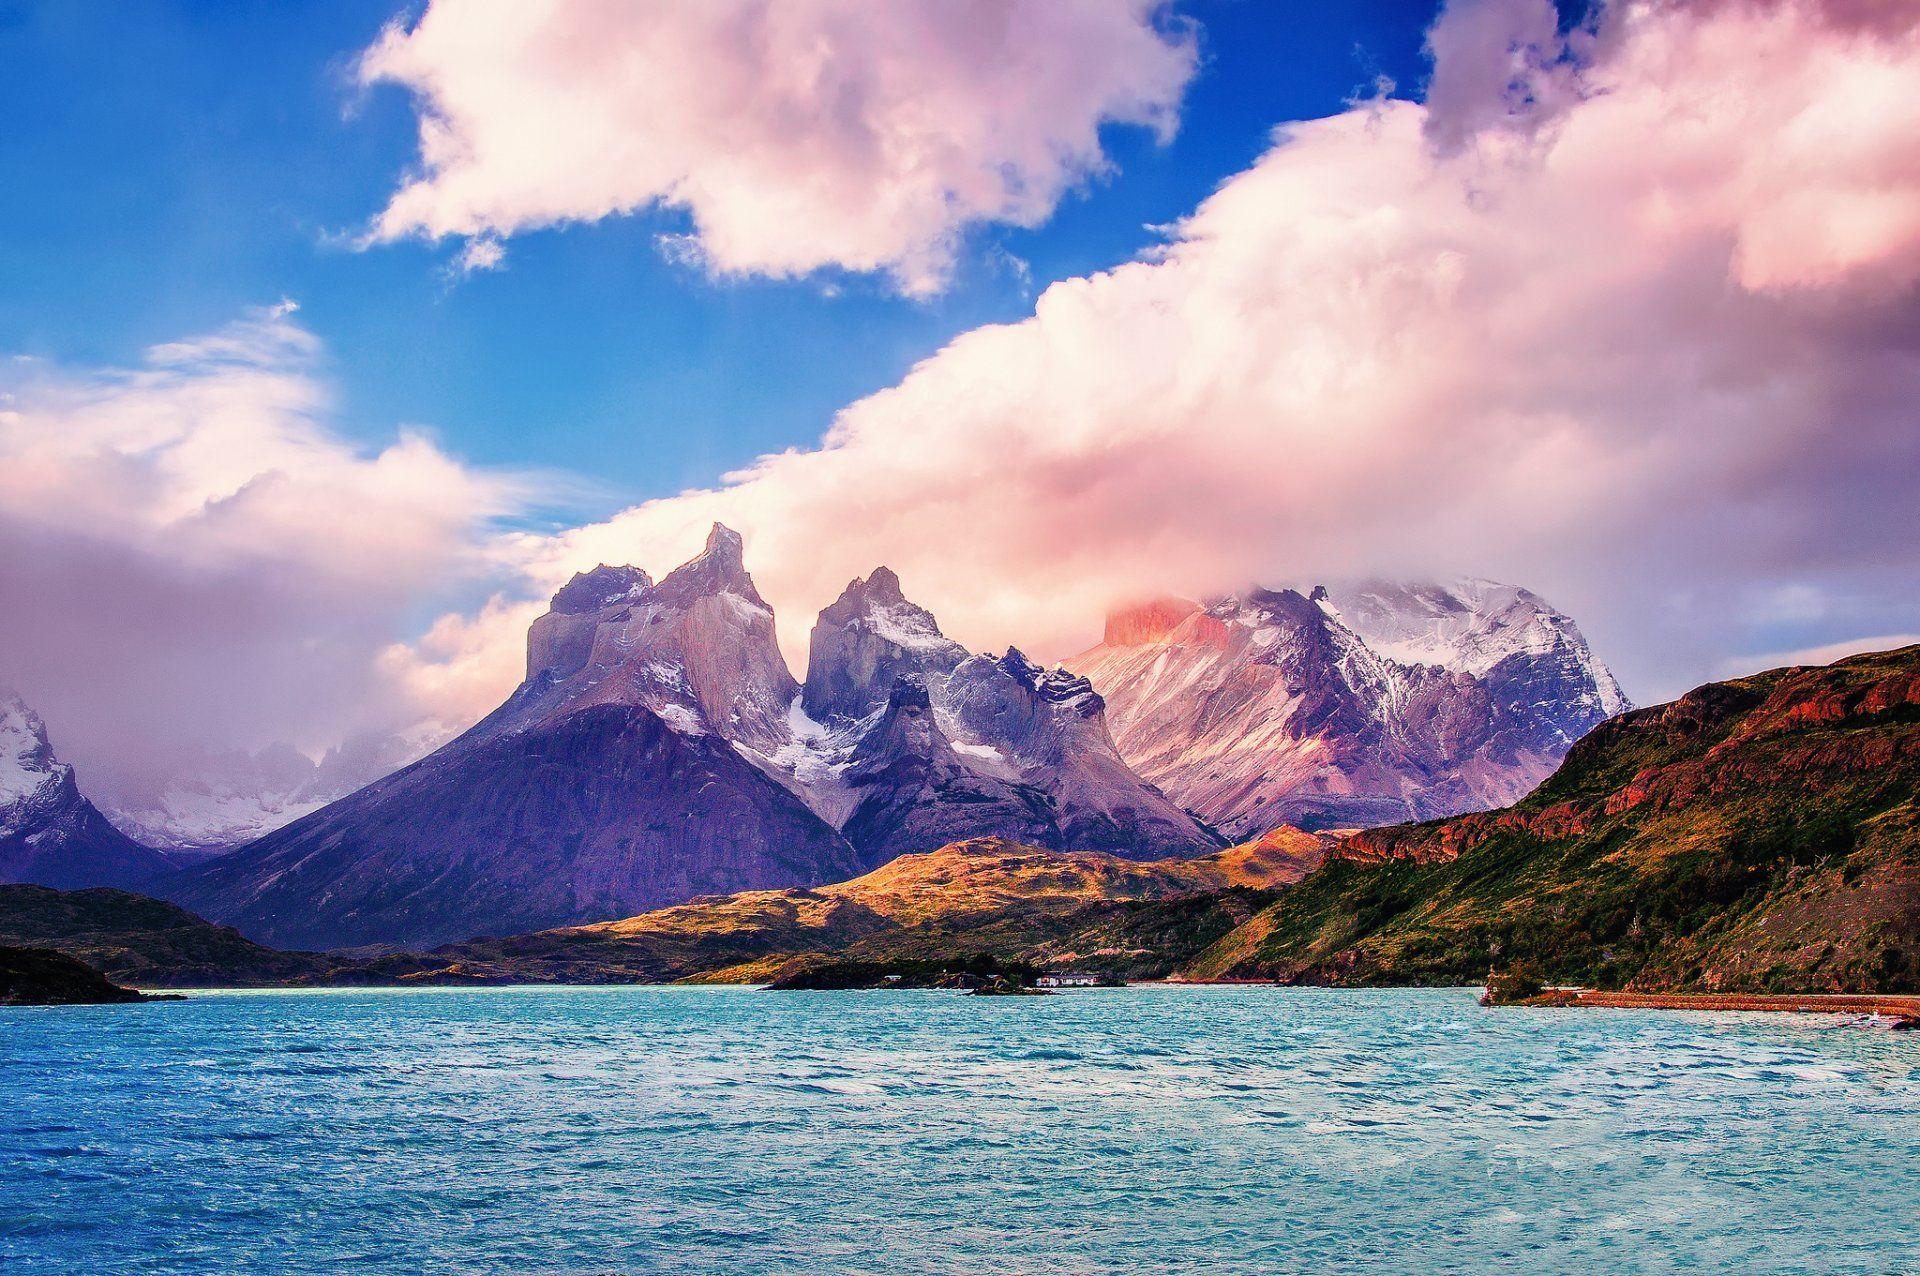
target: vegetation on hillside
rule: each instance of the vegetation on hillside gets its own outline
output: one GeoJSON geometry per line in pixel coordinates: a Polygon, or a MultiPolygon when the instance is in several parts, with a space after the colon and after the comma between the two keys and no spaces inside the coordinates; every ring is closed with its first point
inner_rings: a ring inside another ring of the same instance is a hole
{"type": "Polygon", "coordinates": [[[1231,935],[1194,963],[1193,974],[1341,984],[1457,984],[1481,982],[1492,967],[1525,963],[1547,981],[1614,988],[1767,991],[1891,991],[1920,985],[1920,647],[1809,669],[1786,669],[1702,688],[1671,704],[1639,711],[1603,725],[1573,750],[1554,777],[1513,809],[1361,834],[1249,924],[1258,941],[1231,935]]]}

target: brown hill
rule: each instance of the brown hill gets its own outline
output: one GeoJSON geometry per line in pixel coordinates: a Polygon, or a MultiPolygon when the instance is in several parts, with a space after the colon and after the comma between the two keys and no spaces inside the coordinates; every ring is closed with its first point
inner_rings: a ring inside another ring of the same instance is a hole
{"type": "Polygon", "coordinates": [[[921,854],[903,856],[864,876],[820,888],[749,892],[708,898],[619,920],[497,940],[480,940],[368,963],[361,977],[428,982],[483,981],[651,982],[698,976],[754,981],[796,957],[826,955],[880,958],[991,950],[1020,959],[1056,960],[1097,953],[1130,970],[1164,972],[1249,915],[1274,887],[1301,879],[1324,855],[1325,838],[1284,828],[1251,843],[1192,860],[1131,861],[1101,852],[1054,852],[994,838],[973,839],[921,854]]]}

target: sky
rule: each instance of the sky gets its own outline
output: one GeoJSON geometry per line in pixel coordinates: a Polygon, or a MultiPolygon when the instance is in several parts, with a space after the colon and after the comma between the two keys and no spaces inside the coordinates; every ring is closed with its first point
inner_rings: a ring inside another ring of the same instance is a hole
{"type": "Polygon", "coordinates": [[[45,714],[64,753],[110,777],[188,743],[321,749],[356,731],[471,721],[517,680],[527,621],[567,573],[606,560],[670,569],[718,518],[737,527],[796,658],[813,611],[882,561],[965,643],[1063,656],[1094,640],[1105,608],[1141,596],[1363,575],[1486,576],[1528,585],[1571,613],[1642,704],[1721,675],[1920,635],[1920,302],[1920,14],[1879,0],[1640,0],[1557,10],[1546,0],[1300,4],[1225,0],[579,3],[0,5],[0,440],[0,668],[45,714]]]}

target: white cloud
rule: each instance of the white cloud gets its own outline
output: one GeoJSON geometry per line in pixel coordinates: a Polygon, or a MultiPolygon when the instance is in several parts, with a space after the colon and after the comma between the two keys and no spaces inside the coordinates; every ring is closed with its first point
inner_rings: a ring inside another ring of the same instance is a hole
{"type": "Polygon", "coordinates": [[[1099,131],[1109,121],[1170,133],[1197,57],[1192,39],[1157,0],[704,0],[698,3],[616,0],[434,0],[414,24],[391,26],[361,60],[362,81],[404,84],[420,103],[421,168],[373,223],[371,239],[467,237],[466,267],[498,265],[501,238],[532,228],[597,220],[658,205],[686,210],[694,230],[664,245],[720,274],[802,275],[824,267],[887,272],[909,294],[941,287],[964,229],[979,222],[1037,225],[1069,190],[1107,166],[1099,131]]]}
{"type": "Polygon", "coordinates": [[[845,409],[820,447],[769,456],[715,488],[642,505],[595,527],[510,542],[510,551],[543,586],[597,560],[671,566],[717,517],[748,532],[750,560],[798,653],[810,615],[847,579],[885,560],[966,642],[1022,642],[1058,655],[1091,636],[1103,606],[1125,595],[1362,572],[1474,572],[1533,584],[1580,617],[1641,698],[1682,690],[1775,621],[1780,597],[1821,597],[1832,629],[1854,624],[1849,598],[1915,598],[1920,544],[1911,484],[1920,467],[1920,327],[1912,302],[1920,261],[1920,94],[1920,33],[1907,24],[1842,24],[1814,3],[1612,4],[1572,53],[1553,47],[1546,0],[1454,6],[1433,39],[1447,96],[1433,108],[1383,101],[1281,130],[1271,151],[1207,200],[1154,258],[1048,288],[1027,321],[968,332],[893,387],[845,409]],[[1552,92],[1511,92],[1519,43],[1552,92]],[[1494,55],[1469,56],[1489,31],[1494,55]]]}

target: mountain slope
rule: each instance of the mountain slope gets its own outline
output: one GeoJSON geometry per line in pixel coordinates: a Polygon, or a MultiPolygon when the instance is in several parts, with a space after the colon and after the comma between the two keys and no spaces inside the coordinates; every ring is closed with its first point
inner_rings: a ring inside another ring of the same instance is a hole
{"type": "Polygon", "coordinates": [[[1615,718],[1578,743],[1548,783],[1511,809],[1361,833],[1341,843],[1328,863],[1195,965],[1194,973],[1337,983],[1465,983],[1483,979],[1492,963],[1530,965],[1551,981],[1654,990],[1876,992],[1920,986],[1920,646],[1810,668],[1789,668],[1699,688],[1677,701],[1615,718]]]}
{"type": "Polygon", "coordinates": [[[27,882],[60,888],[140,884],[170,867],[170,862],[158,852],[134,842],[109,823],[78,790],[73,769],[54,755],[42,720],[13,693],[0,688],[0,882],[27,882]]]}
{"type": "Polygon", "coordinates": [[[599,703],[521,732],[485,736],[439,753],[233,854],[163,884],[166,896],[278,947],[328,948],[370,944],[422,946],[475,935],[513,933],[626,912],[719,891],[814,882],[851,872],[856,866],[847,845],[790,794],[758,773],[717,737],[683,733],[648,708],[599,703]]]}
{"type": "Polygon", "coordinates": [[[1371,583],[1336,592],[1255,589],[1208,605],[1167,598],[1113,614],[1102,644],[1066,662],[1105,695],[1119,756],[1177,801],[1233,835],[1250,836],[1281,823],[1312,827],[1369,826],[1485,808],[1516,800],[1545,777],[1575,740],[1626,704],[1611,674],[1594,657],[1572,621],[1526,590],[1467,580],[1448,586],[1371,583]]]}

